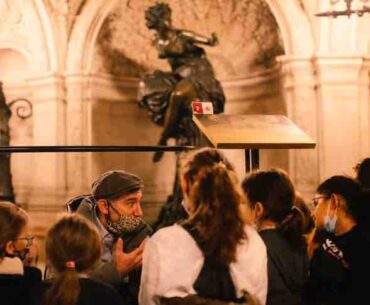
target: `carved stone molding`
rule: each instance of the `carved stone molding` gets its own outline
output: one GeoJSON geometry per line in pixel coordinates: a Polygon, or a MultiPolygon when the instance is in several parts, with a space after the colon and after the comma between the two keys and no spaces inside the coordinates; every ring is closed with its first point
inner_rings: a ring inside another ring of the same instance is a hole
{"type": "Polygon", "coordinates": [[[68,32],[71,30],[75,17],[79,15],[81,10],[83,6],[86,2],[88,0],[44,0],[46,1],[50,1],[50,5],[54,14],[59,18],[65,21],[68,32]]]}
{"type": "Polygon", "coordinates": [[[4,0],[0,1],[0,34],[4,31],[9,30],[7,31],[14,30],[15,27],[19,27],[22,23],[23,19],[23,13],[21,9],[21,7],[18,0],[4,0]]]}

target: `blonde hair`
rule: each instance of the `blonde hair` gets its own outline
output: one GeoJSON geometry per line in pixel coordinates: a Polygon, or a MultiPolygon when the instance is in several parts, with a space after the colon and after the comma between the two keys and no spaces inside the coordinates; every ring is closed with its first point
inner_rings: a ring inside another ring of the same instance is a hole
{"type": "Polygon", "coordinates": [[[50,229],[47,234],[46,241],[46,253],[48,261],[56,272],[56,277],[52,280],[52,284],[46,293],[44,300],[44,304],[53,305],[74,305],[77,303],[80,291],[80,287],[78,273],[86,272],[93,269],[100,260],[102,253],[100,238],[96,228],[80,215],[76,214],[67,214],[61,218],[50,229]]]}

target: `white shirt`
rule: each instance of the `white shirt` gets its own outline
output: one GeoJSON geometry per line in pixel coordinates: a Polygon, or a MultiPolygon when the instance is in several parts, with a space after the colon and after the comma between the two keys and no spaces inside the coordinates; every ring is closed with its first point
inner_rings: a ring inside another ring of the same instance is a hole
{"type": "MultiPolygon", "coordinates": [[[[139,298],[139,305],[149,305],[160,304],[160,297],[184,297],[191,294],[197,294],[194,290],[193,285],[199,274],[204,262],[204,257],[193,238],[179,225],[175,225],[161,229],[147,242],[143,256],[143,266],[139,298]]],[[[245,230],[247,237],[237,248],[237,261],[230,264],[230,272],[236,291],[238,297],[242,297],[242,291],[245,290],[258,299],[262,305],[266,304],[267,286],[267,256],[265,244],[256,231],[251,226],[245,226],[245,230]]]]}

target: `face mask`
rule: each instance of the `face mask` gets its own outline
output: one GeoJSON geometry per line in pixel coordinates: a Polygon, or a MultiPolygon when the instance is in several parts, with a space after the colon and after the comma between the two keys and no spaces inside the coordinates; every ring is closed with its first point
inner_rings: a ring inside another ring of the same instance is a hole
{"type": "Polygon", "coordinates": [[[324,222],[325,230],[329,233],[333,233],[335,232],[335,228],[337,220],[337,208],[333,217],[329,217],[329,207],[331,206],[328,206],[327,212],[324,218],[324,222]]]}
{"type": "Polygon", "coordinates": [[[190,211],[184,200],[182,200],[181,203],[182,206],[188,215],[190,215],[190,211]]]}
{"type": "Polygon", "coordinates": [[[132,216],[126,216],[122,215],[115,210],[111,204],[112,203],[108,203],[109,205],[116,213],[120,215],[118,220],[116,221],[112,221],[110,217],[110,213],[108,213],[107,222],[107,230],[112,234],[120,236],[126,233],[129,233],[134,231],[139,227],[142,222],[141,218],[140,217],[132,216]]]}
{"type": "Polygon", "coordinates": [[[29,248],[27,247],[21,250],[14,250],[14,256],[19,258],[23,261],[25,260],[27,255],[29,252],[29,248]]]}

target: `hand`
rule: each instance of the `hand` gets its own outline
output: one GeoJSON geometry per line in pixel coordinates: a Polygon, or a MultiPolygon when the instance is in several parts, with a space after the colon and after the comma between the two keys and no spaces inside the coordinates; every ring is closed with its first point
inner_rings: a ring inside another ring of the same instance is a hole
{"type": "Polygon", "coordinates": [[[122,275],[125,275],[136,268],[142,265],[142,256],[146,241],[145,239],[142,243],[141,243],[139,247],[129,253],[124,253],[123,250],[123,239],[119,238],[114,248],[113,253],[113,258],[116,268],[117,272],[122,275]]]}

